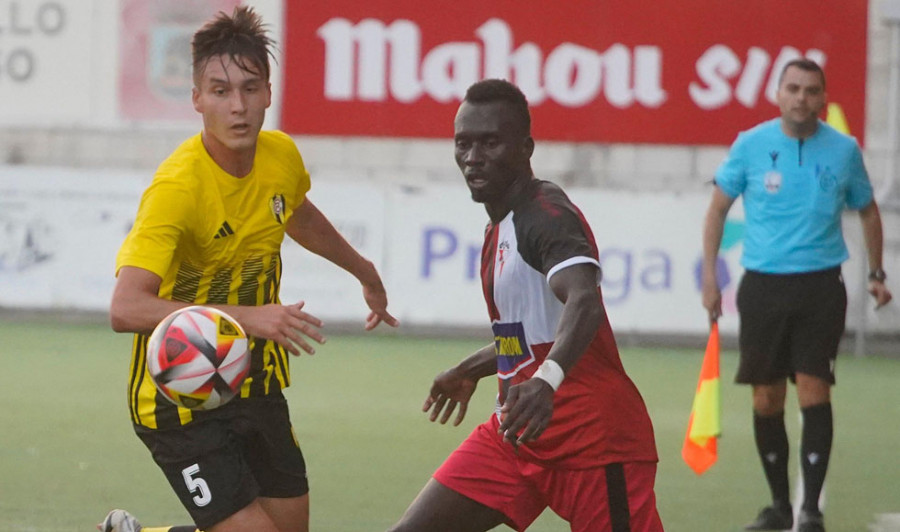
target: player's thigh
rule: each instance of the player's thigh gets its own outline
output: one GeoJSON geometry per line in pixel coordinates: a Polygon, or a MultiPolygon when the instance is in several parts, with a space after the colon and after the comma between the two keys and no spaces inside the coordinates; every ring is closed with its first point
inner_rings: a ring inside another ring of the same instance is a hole
{"type": "MultiPolygon", "coordinates": [[[[529,465],[518,457],[512,445],[502,439],[489,422],[477,427],[444,462],[433,475],[434,479],[413,504],[415,510],[425,510],[436,501],[444,505],[459,506],[468,511],[449,516],[460,527],[466,525],[468,515],[479,516],[478,528],[464,530],[488,530],[483,525],[506,523],[515,530],[524,530],[537,518],[546,507],[546,502],[541,494],[532,483],[528,482],[522,472],[529,465]],[[418,500],[423,495],[429,497],[427,505],[419,504],[418,500]],[[446,489],[454,492],[456,496],[448,496],[446,489]]],[[[463,530],[450,526],[440,529],[453,530],[463,530]]]]}
{"type": "Polygon", "coordinates": [[[589,532],[601,530],[616,532],[662,532],[663,528],[657,511],[654,487],[657,464],[650,462],[612,463],[604,467],[582,470],[558,471],[552,473],[547,487],[550,506],[556,513],[569,522],[572,532],[589,532]]]}
{"type": "Polygon", "coordinates": [[[475,501],[445,486],[432,478],[428,482],[411,504],[398,523],[391,528],[390,532],[483,532],[494,528],[507,521],[506,516],[498,511],[475,501]]]}
{"type": "Polygon", "coordinates": [[[242,532],[251,530],[255,532],[282,532],[273,521],[258,499],[247,506],[210,527],[202,528],[207,532],[242,532]]]}
{"type": "Polygon", "coordinates": [[[259,497],[257,500],[269,516],[273,521],[280,532],[308,532],[309,528],[309,494],[298,497],[282,498],[259,497]]]}
{"type": "Polygon", "coordinates": [[[258,486],[249,466],[243,456],[243,449],[230,431],[228,422],[220,419],[210,419],[199,423],[192,423],[176,429],[152,430],[139,427],[135,430],[151,452],[155,461],[165,475],[171,486],[197,526],[206,530],[253,504],[258,495],[258,486]]]}
{"type": "Polygon", "coordinates": [[[845,328],[847,301],[846,290],[839,270],[835,269],[811,274],[805,278],[802,296],[797,298],[798,302],[797,312],[799,316],[793,329],[791,341],[791,365],[794,372],[814,376],[830,384],[835,384],[834,368],[839,347],[845,328]]]}
{"type": "Polygon", "coordinates": [[[296,499],[308,494],[309,488],[305,460],[291,425],[287,403],[281,395],[257,398],[243,399],[241,416],[234,428],[236,434],[242,443],[244,456],[259,487],[259,496],[274,499],[296,499]]]}

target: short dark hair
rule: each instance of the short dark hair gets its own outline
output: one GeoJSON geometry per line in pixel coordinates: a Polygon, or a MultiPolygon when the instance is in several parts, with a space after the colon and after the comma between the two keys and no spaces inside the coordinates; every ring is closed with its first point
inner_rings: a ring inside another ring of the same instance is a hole
{"type": "Polygon", "coordinates": [[[505,102],[510,103],[522,121],[526,135],[530,135],[531,127],[531,119],[527,99],[522,91],[515,85],[508,81],[500,79],[486,79],[475,83],[468,88],[464,100],[471,103],[482,103],[505,102]]]}
{"type": "Polygon", "coordinates": [[[824,71],[821,66],[814,61],[806,58],[799,58],[790,61],[784,66],[780,74],[778,85],[780,86],[786,72],[791,67],[795,67],[808,72],[817,72],[821,78],[823,91],[825,88],[825,76],[824,71]]]}
{"type": "Polygon", "coordinates": [[[195,33],[192,41],[193,75],[196,85],[210,58],[226,55],[245,71],[259,74],[268,82],[270,75],[269,55],[274,57],[271,47],[275,44],[268,36],[268,32],[259,15],[250,6],[237,6],[230,17],[224,12],[219,12],[214,19],[208,22],[195,33]]]}

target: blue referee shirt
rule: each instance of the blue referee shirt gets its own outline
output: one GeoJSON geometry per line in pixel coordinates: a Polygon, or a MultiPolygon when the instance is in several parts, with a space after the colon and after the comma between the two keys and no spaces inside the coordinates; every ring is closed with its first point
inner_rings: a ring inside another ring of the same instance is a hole
{"type": "Polygon", "coordinates": [[[839,265],[849,257],[842,233],[841,214],[845,208],[858,209],[866,207],[873,199],[872,189],[856,139],[842,134],[821,120],[815,135],[802,140],[786,136],[781,129],[781,118],[775,118],[739,134],[728,155],[716,172],[715,183],[731,199],[742,195],[746,221],[744,246],[741,262],[745,269],[768,273],[792,273],[818,271],[839,265]]]}

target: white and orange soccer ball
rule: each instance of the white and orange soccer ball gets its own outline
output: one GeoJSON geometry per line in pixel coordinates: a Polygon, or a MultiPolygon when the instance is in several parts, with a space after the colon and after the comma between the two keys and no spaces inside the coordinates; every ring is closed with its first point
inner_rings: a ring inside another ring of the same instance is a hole
{"type": "Polygon", "coordinates": [[[249,371],[250,359],[247,336],[238,322],[225,313],[215,308],[202,306],[190,306],[173,312],[160,322],[149,338],[147,353],[147,368],[159,392],[176,405],[193,410],[210,410],[225,404],[237,394],[249,371]]]}

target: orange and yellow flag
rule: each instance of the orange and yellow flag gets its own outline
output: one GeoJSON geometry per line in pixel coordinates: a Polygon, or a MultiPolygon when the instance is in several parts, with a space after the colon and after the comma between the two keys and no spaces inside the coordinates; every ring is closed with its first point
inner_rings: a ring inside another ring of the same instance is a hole
{"type": "Polygon", "coordinates": [[[721,434],[719,390],[720,386],[719,369],[720,347],[718,324],[714,322],[711,328],[697,388],[690,415],[687,432],[682,450],[682,456],[685,461],[698,475],[702,474],[717,461],[717,439],[721,434]]]}

